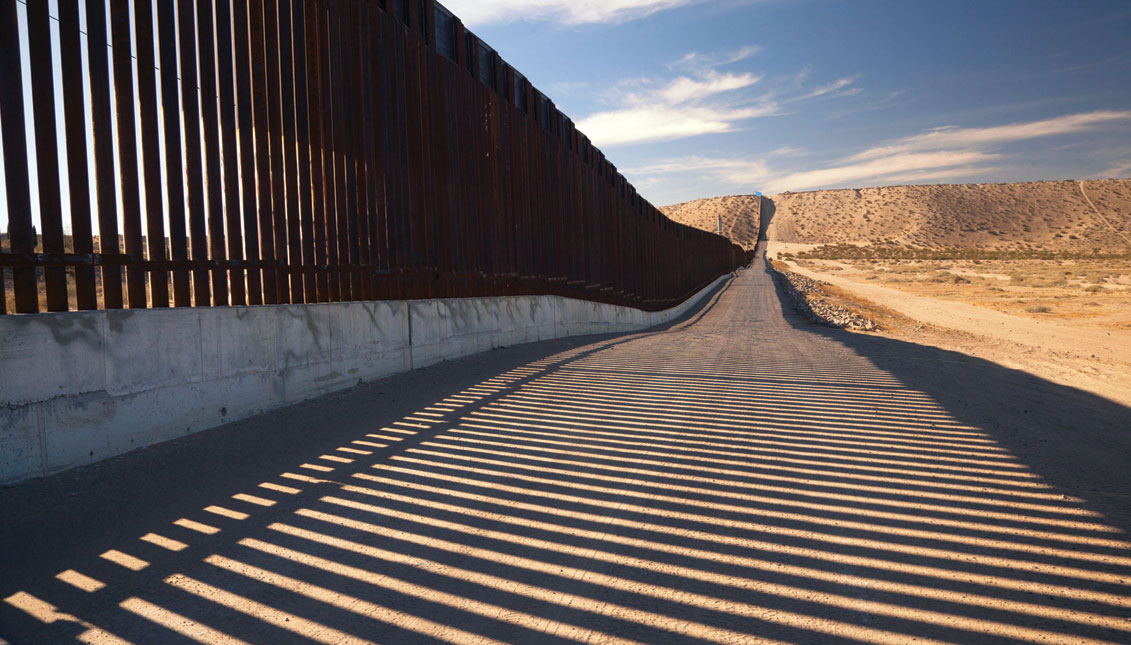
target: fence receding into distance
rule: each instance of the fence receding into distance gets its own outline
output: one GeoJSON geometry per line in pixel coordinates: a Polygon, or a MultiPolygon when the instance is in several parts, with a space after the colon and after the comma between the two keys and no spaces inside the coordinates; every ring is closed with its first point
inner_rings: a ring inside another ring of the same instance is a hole
{"type": "Polygon", "coordinates": [[[0,0],[0,107],[9,226],[0,248],[1,313],[179,306],[207,306],[538,294],[553,294],[656,310],[675,305],[718,276],[750,261],[748,253],[724,239],[668,220],[639,194],[546,97],[434,0],[149,0],[96,0],[58,0],[58,16],[49,16],[47,0],[27,0],[25,55],[21,52],[19,0],[0,0]],[[24,66],[30,68],[31,119],[25,118],[24,66]],[[39,231],[33,220],[33,186],[37,186],[39,231]],[[28,134],[34,142],[35,164],[29,163],[28,134]],[[62,132],[56,128],[56,107],[62,112],[62,132]]]}

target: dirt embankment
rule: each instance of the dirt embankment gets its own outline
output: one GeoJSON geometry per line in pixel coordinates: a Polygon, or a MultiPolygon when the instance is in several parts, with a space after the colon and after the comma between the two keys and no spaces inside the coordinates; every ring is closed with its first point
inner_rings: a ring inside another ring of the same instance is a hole
{"type": "Polygon", "coordinates": [[[875,331],[877,327],[874,321],[859,313],[859,307],[850,308],[831,301],[825,288],[828,284],[776,266],[771,260],[767,260],[767,266],[777,274],[779,282],[796,311],[811,322],[831,327],[852,330],[875,331]]]}
{"type": "MultiPolygon", "coordinates": [[[[1126,250],[1131,236],[1131,180],[1117,180],[1024,182],[1020,183],[906,186],[785,193],[768,198],[766,205],[774,209],[768,229],[768,239],[779,242],[809,244],[855,243],[860,244],[891,243],[905,246],[1059,251],[1126,250]]],[[[718,217],[722,218],[724,234],[743,244],[756,235],[764,200],[751,194],[698,200],[661,208],[671,219],[714,232],[718,217]]]]}
{"type": "Polygon", "coordinates": [[[763,209],[763,198],[753,195],[735,195],[695,200],[659,208],[670,219],[696,228],[714,233],[721,227],[722,234],[736,243],[746,247],[753,247],[758,240],[763,209]]]}

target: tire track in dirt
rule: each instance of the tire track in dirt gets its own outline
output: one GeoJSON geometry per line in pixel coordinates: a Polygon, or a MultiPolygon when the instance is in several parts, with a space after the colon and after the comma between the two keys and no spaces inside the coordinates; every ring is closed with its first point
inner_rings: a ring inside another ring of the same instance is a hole
{"type": "Polygon", "coordinates": [[[1100,211],[1095,205],[1087,194],[1082,180],[1078,180],[1078,184],[1082,195],[1096,216],[1108,226],[1114,233],[1120,237],[1131,246],[1131,238],[1115,227],[1100,211]]]}

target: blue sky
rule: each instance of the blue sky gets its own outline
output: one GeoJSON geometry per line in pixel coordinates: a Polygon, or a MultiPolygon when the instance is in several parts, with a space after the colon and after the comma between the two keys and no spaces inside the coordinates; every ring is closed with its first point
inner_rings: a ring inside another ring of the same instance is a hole
{"type": "Polygon", "coordinates": [[[783,0],[700,2],[685,0],[447,0],[446,5],[559,105],[652,203],[663,204],[723,194],[916,183],[984,182],[1131,176],[1131,1],[957,0],[783,0]]]}

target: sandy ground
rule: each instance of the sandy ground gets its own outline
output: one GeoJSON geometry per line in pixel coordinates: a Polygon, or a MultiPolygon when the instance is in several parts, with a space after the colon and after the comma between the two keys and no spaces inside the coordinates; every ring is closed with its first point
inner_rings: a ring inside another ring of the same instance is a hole
{"type": "MultiPolygon", "coordinates": [[[[968,353],[1066,385],[1082,389],[1131,406],[1131,331],[1124,329],[1092,329],[1012,315],[973,305],[912,294],[900,290],[864,282],[832,272],[819,272],[800,266],[795,262],[783,261],[786,267],[809,277],[826,282],[858,295],[868,301],[935,328],[928,330],[897,330],[893,336],[968,353]]],[[[777,254],[783,250],[770,243],[777,254]]]]}
{"type": "Polygon", "coordinates": [[[962,354],[894,339],[812,327],[782,309],[774,284],[758,262],[680,322],[642,333],[555,341],[510,348],[385,379],[350,391],[0,491],[0,636],[15,642],[477,642],[1125,643],[1131,641],[1131,468],[1130,410],[1107,399],[962,354]]]}
{"type": "Polygon", "coordinates": [[[1108,331],[1131,331],[1131,258],[1038,260],[1034,259],[986,260],[887,260],[871,258],[836,259],[807,258],[786,258],[812,271],[833,274],[853,281],[878,285],[929,298],[974,305],[1016,316],[1052,322],[1061,325],[1108,331]]]}

